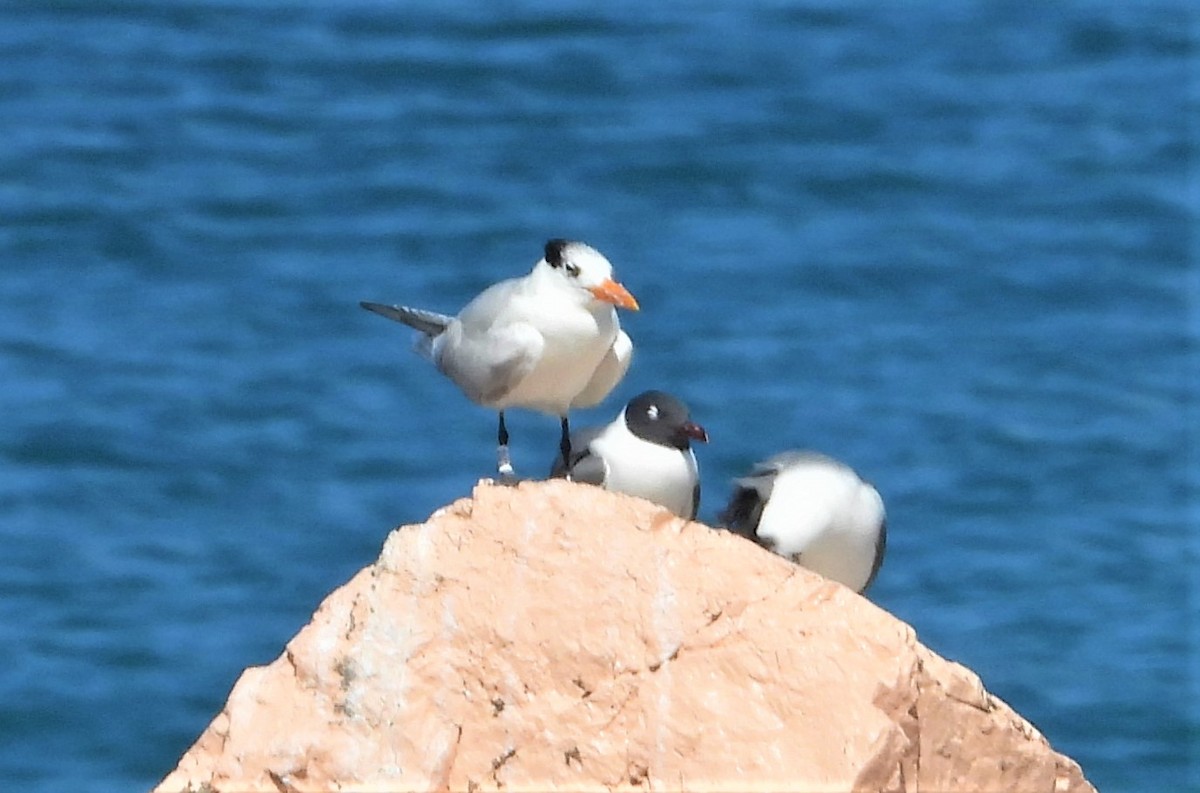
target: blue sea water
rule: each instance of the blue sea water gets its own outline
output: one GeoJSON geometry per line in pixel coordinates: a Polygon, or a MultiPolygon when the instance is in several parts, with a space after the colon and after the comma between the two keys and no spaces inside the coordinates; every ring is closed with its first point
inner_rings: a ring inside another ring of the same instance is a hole
{"type": "MultiPolygon", "coordinates": [[[[812,447],[850,462],[885,495],[890,549],[872,599],[912,625],[931,648],[972,668],[1105,791],[1200,790],[1197,637],[1197,186],[1197,12],[1189,1],[676,3],[293,2],[48,0],[0,4],[0,769],[3,791],[126,791],[155,785],[211,720],[243,667],[270,662],[326,595],[375,558],[388,531],[464,494],[494,466],[494,414],[472,405],[410,350],[410,334],[357,308],[362,298],[454,311],[488,283],[527,271],[548,236],[581,237],[606,252],[644,309],[622,318],[638,348],[629,376],[602,407],[578,414],[575,425],[608,421],[632,394],[656,386],[684,397],[713,440],[700,450],[706,519],[722,506],[732,476],[786,446],[812,447]]],[[[516,411],[509,416],[519,472],[539,475],[555,454],[556,420],[516,411]]]]}

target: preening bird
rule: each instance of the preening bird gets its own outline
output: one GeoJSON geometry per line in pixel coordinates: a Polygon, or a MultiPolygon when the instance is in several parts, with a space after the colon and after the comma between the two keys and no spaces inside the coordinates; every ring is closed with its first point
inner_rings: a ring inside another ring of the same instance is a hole
{"type": "Polygon", "coordinates": [[[364,308],[414,328],[422,334],[417,350],[427,357],[475,403],[498,411],[498,472],[504,480],[514,477],[503,411],[518,406],[561,417],[560,453],[564,462],[570,458],[569,409],[596,405],[618,384],[629,366],[633,347],[628,335],[621,330],[615,307],[638,311],[638,302],[613,276],[612,265],[602,254],[582,242],[553,239],[546,243],[543,256],[527,275],[502,281],[484,290],[455,316],[405,306],[360,302],[364,308]]]}
{"type": "Polygon", "coordinates": [[[567,461],[557,457],[550,476],[566,476],[574,481],[590,483],[611,490],[641,497],[658,504],[686,519],[694,519],[699,504],[700,486],[697,464],[690,441],[708,442],[708,436],[703,427],[691,421],[687,405],[668,393],[652,389],[634,397],[611,424],[577,431],[572,437],[572,453],[567,461]]]}
{"type": "Polygon", "coordinates": [[[786,451],[756,465],[748,476],[736,479],[732,497],[718,520],[725,527],[794,562],[863,594],[872,583],[881,567],[886,547],[886,522],[883,501],[876,489],[861,479],[851,468],[826,456],[809,452],[786,451]]]}

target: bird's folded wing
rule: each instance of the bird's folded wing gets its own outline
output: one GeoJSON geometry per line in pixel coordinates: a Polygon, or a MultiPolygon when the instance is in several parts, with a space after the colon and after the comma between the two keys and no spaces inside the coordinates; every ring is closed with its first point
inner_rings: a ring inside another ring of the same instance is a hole
{"type": "Polygon", "coordinates": [[[570,481],[585,483],[604,487],[608,471],[606,463],[602,457],[589,453],[585,453],[573,462],[569,474],[570,481]]]}
{"type": "Polygon", "coordinates": [[[521,316],[514,316],[514,312],[519,313],[527,303],[523,297],[525,278],[511,278],[493,284],[480,293],[461,310],[457,317],[469,333],[485,333],[496,327],[502,327],[515,321],[521,321],[521,316]]]}
{"type": "Polygon", "coordinates": [[[460,387],[472,401],[487,407],[497,406],[534,369],[544,350],[544,340],[540,332],[528,324],[518,323],[480,333],[465,332],[461,323],[455,322],[435,341],[434,359],[439,369],[460,387]]]}
{"type": "MultiPolygon", "coordinates": [[[[572,452],[570,458],[570,468],[564,464],[561,454],[556,454],[549,474],[550,478],[560,478],[568,476],[573,468],[583,459],[591,456],[589,446],[592,441],[602,433],[604,427],[587,427],[571,433],[570,438],[572,452]]],[[[599,482],[590,482],[594,484],[603,484],[603,479],[599,482]]]]}

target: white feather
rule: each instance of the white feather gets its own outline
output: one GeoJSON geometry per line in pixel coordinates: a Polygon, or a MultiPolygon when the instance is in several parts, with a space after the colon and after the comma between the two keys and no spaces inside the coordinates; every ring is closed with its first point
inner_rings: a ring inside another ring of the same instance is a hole
{"type": "Polygon", "coordinates": [[[814,458],[787,466],[775,476],[770,498],[764,507],[756,534],[760,539],[770,541],[776,553],[795,560],[807,568],[858,591],[867,584],[874,566],[880,530],[885,518],[883,501],[876,489],[862,480],[852,469],[828,460],[814,458]]]}
{"type": "Polygon", "coordinates": [[[683,517],[693,518],[693,492],[698,479],[698,466],[692,449],[681,450],[656,444],[639,438],[628,430],[625,420],[625,410],[590,443],[590,451],[604,460],[607,470],[604,487],[609,490],[630,494],[652,501],[683,517]]]}

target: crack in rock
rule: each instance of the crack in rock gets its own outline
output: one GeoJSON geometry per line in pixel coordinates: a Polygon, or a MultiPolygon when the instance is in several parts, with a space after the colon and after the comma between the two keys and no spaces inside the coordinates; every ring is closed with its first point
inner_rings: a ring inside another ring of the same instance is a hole
{"type": "Polygon", "coordinates": [[[674,648],[674,649],[667,657],[660,661],[650,664],[647,668],[649,672],[654,673],[658,672],[664,665],[676,659],[683,645],[682,644],[674,648]]]}
{"type": "MultiPolygon", "coordinates": [[[[299,793],[298,789],[287,781],[284,776],[272,770],[268,769],[267,774],[270,779],[280,793],[299,793]]],[[[287,776],[291,776],[290,772],[287,776]]]]}
{"type": "Polygon", "coordinates": [[[500,781],[498,773],[517,753],[516,748],[511,748],[492,761],[492,778],[498,787],[503,787],[504,783],[500,781]]]}
{"type": "Polygon", "coordinates": [[[631,701],[639,695],[639,687],[635,684],[629,691],[621,702],[617,706],[615,710],[608,720],[598,729],[601,732],[607,731],[611,726],[622,714],[631,701]]]}
{"type": "Polygon", "coordinates": [[[437,790],[448,790],[451,776],[461,745],[463,733],[463,724],[455,724],[456,734],[453,745],[448,750],[438,763],[438,767],[431,773],[430,778],[434,783],[431,787],[437,790]]]}
{"type": "Polygon", "coordinates": [[[980,702],[965,698],[945,688],[943,694],[950,700],[986,714],[992,713],[995,709],[994,703],[992,701],[991,695],[984,692],[983,698],[983,702],[980,702]]]}
{"type": "Polygon", "coordinates": [[[347,613],[348,619],[348,624],[343,636],[347,642],[351,641],[352,634],[357,630],[358,624],[355,615],[355,611],[362,599],[362,594],[358,593],[354,598],[347,613]]]}

